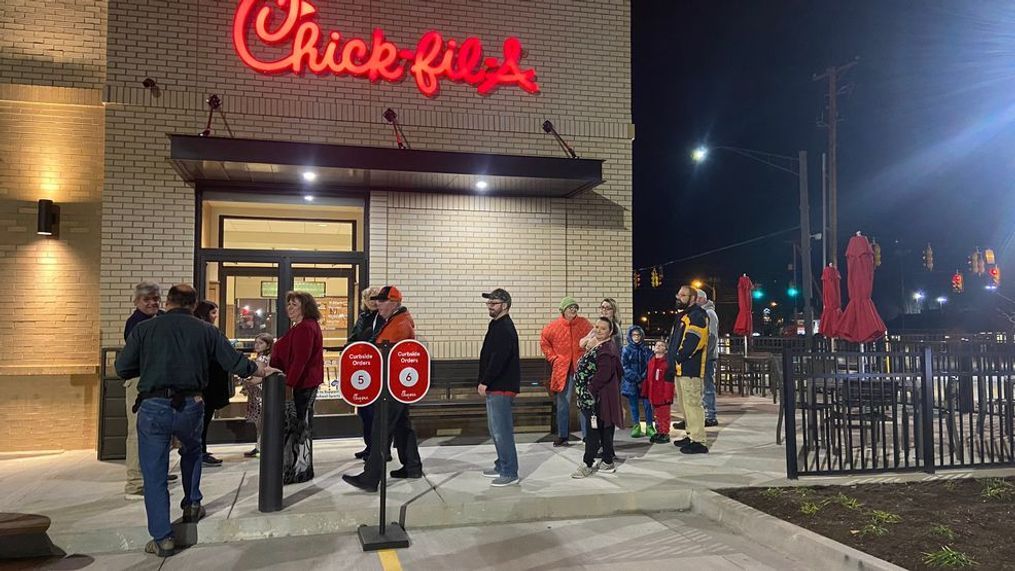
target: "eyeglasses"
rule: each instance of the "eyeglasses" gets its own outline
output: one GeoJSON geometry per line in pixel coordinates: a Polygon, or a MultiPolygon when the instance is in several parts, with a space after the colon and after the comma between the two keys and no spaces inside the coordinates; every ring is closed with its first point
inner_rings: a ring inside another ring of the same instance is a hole
{"type": "Polygon", "coordinates": [[[605,305],[605,304],[600,306],[600,309],[607,310],[613,310],[613,307],[609,305],[605,305]]]}
{"type": "Polygon", "coordinates": [[[565,308],[565,311],[569,311],[572,310],[577,312],[578,310],[579,312],[579,306],[577,305],[572,305],[565,308]]]}

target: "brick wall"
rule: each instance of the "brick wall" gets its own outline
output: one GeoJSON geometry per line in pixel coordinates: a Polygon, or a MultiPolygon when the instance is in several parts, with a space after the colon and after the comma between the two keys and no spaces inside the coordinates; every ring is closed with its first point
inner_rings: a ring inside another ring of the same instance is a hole
{"type": "Polygon", "coordinates": [[[40,3],[11,0],[0,7],[0,270],[5,286],[0,291],[0,418],[6,419],[0,432],[0,451],[81,448],[94,446],[97,398],[97,368],[99,340],[98,289],[104,137],[101,89],[105,79],[105,2],[85,1],[40,3]],[[59,237],[47,238],[36,234],[37,200],[50,198],[60,206],[59,237]]]}
{"type": "MultiPolygon", "coordinates": [[[[138,10],[135,2],[110,1],[106,169],[102,278],[102,343],[118,343],[130,285],[145,277],[169,282],[192,279],[193,192],[169,166],[167,133],[194,133],[204,127],[207,94],[220,94],[229,123],[236,137],[375,146],[392,146],[390,128],[380,116],[387,106],[396,109],[413,148],[554,156],[562,151],[539,127],[549,117],[583,157],[604,159],[604,186],[575,199],[506,199],[374,192],[370,205],[370,273],[373,283],[394,282],[401,286],[420,329],[439,359],[477,356],[487,319],[478,293],[498,286],[509,287],[517,301],[513,310],[526,356],[538,355],[538,334],[543,324],[556,317],[559,298],[571,293],[591,312],[603,296],[617,297],[626,324],[632,313],[630,288],[631,166],[629,4],[627,0],[532,2],[515,6],[494,1],[316,1],[321,30],[338,30],[346,37],[366,37],[378,26],[395,45],[411,46],[429,29],[460,39],[472,34],[483,40],[486,51],[499,54],[499,44],[509,35],[519,36],[527,53],[522,64],[536,69],[542,93],[533,96],[514,88],[502,88],[487,97],[479,96],[472,87],[444,82],[438,98],[423,98],[410,79],[396,84],[330,76],[263,76],[246,68],[233,51],[231,32],[234,3],[183,2],[138,10]],[[158,98],[142,88],[139,82],[150,75],[161,85],[158,98]]],[[[226,135],[216,118],[215,135],[226,135]]]]}

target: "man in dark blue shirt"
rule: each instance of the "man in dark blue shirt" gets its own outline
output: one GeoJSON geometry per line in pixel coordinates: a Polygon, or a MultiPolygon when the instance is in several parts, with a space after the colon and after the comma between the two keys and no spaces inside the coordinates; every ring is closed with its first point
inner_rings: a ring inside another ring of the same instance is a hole
{"type": "MultiPolygon", "coordinates": [[[[125,446],[125,461],[127,476],[123,497],[128,500],[143,500],[143,478],[138,458],[138,443],[136,427],[137,414],[131,410],[138,394],[138,377],[124,380],[126,415],[127,413],[127,434],[125,446]]],[[[135,310],[126,321],[124,328],[124,342],[131,332],[139,323],[165,313],[160,309],[161,297],[161,289],[159,284],[152,281],[142,281],[135,286],[134,293],[135,310]]],[[[172,474],[167,477],[173,481],[177,477],[172,474]]]]}
{"type": "Polygon", "coordinates": [[[493,479],[491,486],[500,487],[518,484],[518,460],[514,437],[512,408],[514,399],[520,391],[520,352],[517,332],[509,313],[511,305],[511,296],[506,290],[499,288],[483,294],[491,321],[480,353],[478,393],[486,398],[489,430],[495,445],[497,456],[493,470],[484,470],[483,475],[493,479]]]}

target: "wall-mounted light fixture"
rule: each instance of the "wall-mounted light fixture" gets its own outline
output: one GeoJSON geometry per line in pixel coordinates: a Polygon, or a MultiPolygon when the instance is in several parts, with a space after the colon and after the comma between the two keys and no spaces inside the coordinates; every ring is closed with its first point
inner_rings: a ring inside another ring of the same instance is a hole
{"type": "Polygon", "coordinates": [[[59,217],[60,209],[58,205],[54,204],[52,200],[46,199],[40,199],[38,202],[38,211],[37,234],[47,236],[58,236],[59,224],[59,217]]]}

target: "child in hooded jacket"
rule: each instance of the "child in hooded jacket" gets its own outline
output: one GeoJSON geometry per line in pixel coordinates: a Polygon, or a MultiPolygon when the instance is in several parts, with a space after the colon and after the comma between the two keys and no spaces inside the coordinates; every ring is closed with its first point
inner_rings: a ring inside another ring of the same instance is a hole
{"type": "Polygon", "coordinates": [[[668,344],[663,340],[659,340],[654,345],[652,358],[648,361],[646,379],[642,386],[642,396],[647,398],[654,410],[655,421],[659,431],[649,439],[654,443],[665,443],[670,441],[669,433],[671,408],[674,392],[674,381],[666,379],[666,372],[669,365],[666,354],[668,344]]]}
{"type": "Polygon", "coordinates": [[[623,380],[621,384],[621,395],[628,397],[632,426],[631,437],[636,438],[644,436],[653,437],[656,433],[656,429],[653,425],[653,412],[652,407],[647,399],[642,398],[642,385],[646,377],[648,363],[652,356],[652,350],[644,344],[644,332],[641,327],[634,325],[627,330],[627,344],[622,351],[623,380]],[[643,406],[645,413],[645,422],[641,424],[640,410],[643,406]]]}

